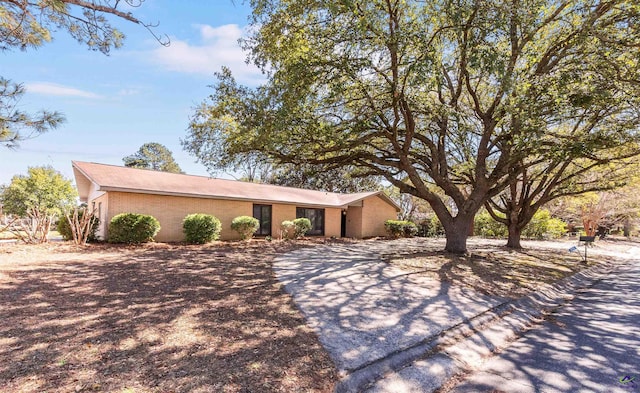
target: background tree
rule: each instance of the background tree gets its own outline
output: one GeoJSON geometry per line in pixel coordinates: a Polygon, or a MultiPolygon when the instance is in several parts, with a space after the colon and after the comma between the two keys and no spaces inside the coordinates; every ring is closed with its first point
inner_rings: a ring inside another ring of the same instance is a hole
{"type": "Polygon", "coordinates": [[[30,167],[28,176],[20,175],[14,176],[10,184],[4,188],[0,197],[0,202],[3,206],[5,213],[14,215],[23,220],[17,230],[11,231],[20,239],[28,243],[37,243],[46,242],[51,224],[57,217],[61,217],[64,211],[76,205],[77,193],[75,188],[70,180],[66,179],[58,172],[50,167],[30,167]]]}
{"type": "Polygon", "coordinates": [[[621,227],[622,233],[625,237],[630,237],[633,229],[637,229],[640,224],[640,178],[637,174],[630,178],[628,184],[624,187],[611,191],[613,195],[614,211],[610,221],[606,225],[610,228],[621,227]]]}
{"type": "Polygon", "coordinates": [[[146,143],[140,147],[138,151],[134,154],[123,158],[125,166],[129,167],[147,169],[151,169],[157,171],[176,173],[184,173],[174,159],[170,150],[161,144],[152,142],[150,143],[146,143]]]}
{"type": "Polygon", "coordinates": [[[384,188],[384,192],[399,206],[401,210],[398,215],[398,220],[403,221],[411,221],[417,223],[421,223],[432,218],[433,212],[427,202],[410,194],[403,194],[397,187],[389,186],[384,188]]]}
{"type": "MultiPolygon", "coordinates": [[[[569,124],[573,109],[590,100],[590,79],[578,79],[596,67],[606,67],[613,82],[630,87],[638,80],[638,59],[635,55],[640,33],[639,8],[636,2],[617,0],[605,2],[578,0],[559,2],[549,0],[472,2],[359,0],[339,2],[255,0],[252,21],[255,33],[244,44],[256,64],[263,67],[269,82],[255,90],[237,86],[229,73],[221,73],[203,119],[197,137],[204,142],[213,137],[229,156],[261,151],[279,163],[353,166],[363,173],[382,177],[402,191],[428,201],[446,231],[446,251],[463,254],[475,214],[489,199],[501,193],[518,173],[524,159],[533,154],[541,136],[549,132],[549,120],[569,124]],[[526,121],[533,110],[536,123],[526,121]]],[[[607,132],[631,132],[629,128],[609,130],[605,127],[594,127],[608,142],[607,132]]],[[[609,121],[608,112],[591,119],[599,123],[609,121]]],[[[606,89],[598,99],[608,101],[606,89]]]]}
{"type": "MultiPolygon", "coordinates": [[[[507,248],[521,248],[521,235],[534,216],[543,206],[556,199],[614,189],[623,186],[629,177],[632,168],[637,168],[634,162],[619,158],[629,154],[628,146],[623,145],[616,149],[595,149],[589,152],[589,157],[578,158],[569,154],[556,155],[556,159],[544,161],[528,168],[523,168],[519,174],[513,177],[507,189],[499,195],[487,201],[486,206],[488,212],[494,220],[506,225],[508,232],[507,248]]],[[[637,152],[632,150],[630,155],[637,155],[637,152]]]]}
{"type": "MultiPolygon", "coordinates": [[[[92,50],[108,53],[112,48],[120,48],[125,36],[110,24],[108,16],[119,18],[145,27],[153,34],[151,30],[154,25],[143,23],[129,12],[121,9],[123,4],[133,7],[139,7],[145,0],[126,0],[122,1],[98,0],[0,0],[0,51],[15,49],[25,50],[39,47],[51,41],[54,31],[64,30],[80,43],[92,50]]],[[[16,110],[16,104],[24,92],[23,86],[8,79],[4,75],[0,75],[0,143],[11,148],[18,146],[19,141],[30,138],[59,126],[65,119],[60,113],[43,111],[35,114],[29,114],[16,110]]],[[[161,40],[154,35],[162,44],[167,45],[168,39],[161,40]]]]}
{"type": "Polygon", "coordinates": [[[356,170],[351,167],[327,167],[319,165],[299,164],[273,164],[272,171],[267,178],[263,179],[263,182],[277,185],[323,191],[341,193],[353,193],[375,191],[381,189],[380,179],[373,177],[359,177],[356,170]]]}
{"type": "Polygon", "coordinates": [[[630,176],[628,184],[623,187],[608,191],[593,192],[561,198],[549,205],[554,215],[561,217],[574,227],[582,227],[587,234],[591,236],[596,235],[599,229],[605,232],[621,229],[623,234],[627,237],[631,235],[631,231],[640,221],[640,190],[637,176],[630,176]]]}

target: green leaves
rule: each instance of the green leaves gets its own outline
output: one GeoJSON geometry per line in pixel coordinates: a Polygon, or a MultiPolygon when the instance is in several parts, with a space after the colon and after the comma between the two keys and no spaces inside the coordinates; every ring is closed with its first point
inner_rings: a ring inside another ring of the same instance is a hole
{"type": "Polygon", "coordinates": [[[134,154],[123,158],[125,166],[129,167],[154,170],[159,171],[175,173],[183,173],[181,169],[174,159],[170,150],[161,144],[152,142],[142,145],[138,151],[134,154]]]}
{"type": "MultiPolygon", "coordinates": [[[[105,15],[114,16],[149,28],[154,27],[140,21],[129,12],[125,12],[118,8],[120,2],[113,3],[101,0],[91,1],[47,0],[35,2],[24,0],[11,1],[3,0],[0,3],[0,49],[4,50],[16,48],[23,50],[38,47],[51,41],[51,32],[62,29],[67,31],[70,35],[80,43],[86,45],[89,49],[107,53],[113,48],[120,48],[125,37],[121,32],[112,26],[105,15]]],[[[141,2],[126,0],[127,4],[132,7],[139,7],[141,2]]]]}
{"type": "Polygon", "coordinates": [[[38,210],[40,213],[50,215],[61,215],[64,210],[76,204],[77,193],[70,180],[64,178],[61,174],[50,167],[30,167],[28,176],[20,175],[14,176],[11,182],[4,190],[0,196],[4,211],[9,214],[14,214],[20,217],[26,217],[31,210],[38,210]]]}
{"type": "MultiPolygon", "coordinates": [[[[214,143],[220,151],[246,154],[259,152],[277,161],[335,166],[352,166],[369,174],[381,176],[401,190],[428,200],[448,232],[455,230],[458,215],[467,221],[488,199],[499,194],[529,167],[548,165],[561,171],[569,167],[564,160],[587,160],[591,164],[640,153],[638,132],[640,97],[638,54],[640,43],[640,15],[636,2],[620,0],[598,2],[590,0],[460,1],[361,1],[323,2],[311,0],[253,1],[255,34],[244,43],[253,61],[267,71],[268,83],[252,91],[233,84],[230,96],[224,84],[217,85],[208,119],[231,119],[232,127],[221,128],[219,123],[198,121],[201,126],[215,125],[214,143]],[[443,190],[444,198],[431,191],[432,184],[443,190]]],[[[233,81],[229,73],[220,81],[233,81]]]]}
{"type": "Polygon", "coordinates": [[[31,138],[55,128],[65,121],[64,116],[58,112],[41,111],[35,114],[28,114],[17,109],[18,104],[25,93],[25,90],[22,84],[14,83],[0,76],[0,143],[8,148],[18,148],[19,142],[31,138]]]}

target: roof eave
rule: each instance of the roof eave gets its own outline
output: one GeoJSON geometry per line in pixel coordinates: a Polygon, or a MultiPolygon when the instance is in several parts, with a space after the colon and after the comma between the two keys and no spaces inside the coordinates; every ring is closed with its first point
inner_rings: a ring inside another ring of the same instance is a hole
{"type": "Polygon", "coordinates": [[[343,208],[347,208],[349,206],[362,201],[368,198],[376,196],[380,197],[382,199],[393,207],[394,207],[397,212],[400,212],[402,209],[390,198],[382,191],[376,191],[378,192],[373,192],[367,195],[362,196],[361,198],[355,199],[346,203],[342,205],[343,208]]]}
{"type": "Polygon", "coordinates": [[[339,204],[325,204],[311,203],[296,201],[273,200],[265,199],[244,197],[240,197],[206,194],[184,193],[166,191],[135,189],[107,186],[100,186],[99,191],[112,192],[135,193],[141,194],[169,196],[182,197],[225,200],[240,201],[251,202],[259,204],[278,204],[293,205],[303,207],[328,208],[343,208],[343,206],[339,204]]]}

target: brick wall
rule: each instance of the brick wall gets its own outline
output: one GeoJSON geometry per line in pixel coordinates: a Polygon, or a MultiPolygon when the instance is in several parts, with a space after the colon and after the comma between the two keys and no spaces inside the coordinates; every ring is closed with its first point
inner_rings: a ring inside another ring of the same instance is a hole
{"type": "Polygon", "coordinates": [[[94,208],[95,212],[98,216],[99,220],[99,226],[96,235],[98,239],[105,240],[107,235],[107,229],[110,218],[107,217],[108,207],[108,194],[103,193],[102,195],[96,198],[89,204],[89,209],[94,208]]]}
{"type": "Polygon", "coordinates": [[[325,208],[325,237],[341,237],[341,219],[342,209],[336,208],[325,208]]]}
{"type": "Polygon", "coordinates": [[[221,239],[226,240],[240,239],[238,234],[230,228],[231,222],[235,217],[243,215],[252,216],[252,202],[169,196],[115,192],[109,192],[109,213],[107,218],[109,222],[116,215],[122,213],[136,213],[152,215],[160,222],[161,229],[156,237],[156,241],[183,241],[182,222],[186,215],[196,213],[210,214],[220,219],[222,224],[221,239]]]}
{"type": "Polygon", "coordinates": [[[363,208],[360,206],[349,206],[347,210],[347,214],[346,237],[353,238],[362,238],[362,220],[363,208]]]}
{"type": "Polygon", "coordinates": [[[382,236],[386,235],[384,224],[385,221],[391,219],[397,219],[397,213],[394,207],[379,197],[375,196],[364,200],[362,210],[362,232],[361,236],[364,238],[369,237],[382,236]]]}
{"type": "MultiPolygon", "coordinates": [[[[239,239],[238,234],[230,228],[231,222],[235,217],[243,215],[253,216],[253,202],[201,198],[170,196],[117,192],[109,192],[108,195],[95,200],[97,208],[98,200],[102,202],[103,219],[106,227],[114,216],[121,213],[135,213],[153,215],[160,223],[161,229],[155,239],[160,242],[183,241],[182,222],[186,215],[196,213],[211,214],[221,220],[222,226],[220,240],[232,240],[239,239]]],[[[296,205],[272,204],[272,236],[277,238],[280,234],[280,223],[285,220],[292,220],[296,218],[296,205]]],[[[328,207],[325,211],[325,237],[333,236],[340,237],[341,225],[341,209],[328,207]]]]}
{"type": "Polygon", "coordinates": [[[280,238],[281,234],[281,223],[286,220],[291,221],[296,218],[296,206],[290,205],[274,204],[276,205],[272,205],[272,238],[280,238]]]}

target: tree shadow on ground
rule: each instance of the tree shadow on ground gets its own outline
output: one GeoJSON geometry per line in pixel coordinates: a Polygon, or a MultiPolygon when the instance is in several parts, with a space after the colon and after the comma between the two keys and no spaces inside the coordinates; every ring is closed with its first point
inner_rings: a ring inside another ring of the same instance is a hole
{"type": "Polygon", "coordinates": [[[483,247],[465,255],[457,255],[435,250],[408,255],[397,256],[389,255],[385,257],[387,262],[412,274],[425,275],[460,286],[466,287],[483,294],[515,299],[523,296],[547,284],[551,284],[563,278],[570,276],[583,269],[608,260],[605,256],[592,257],[587,264],[583,262],[581,256],[573,253],[542,249],[530,250],[512,250],[504,247],[496,246],[494,247],[483,247]]]}
{"type": "Polygon", "coordinates": [[[14,269],[5,263],[0,271],[0,391],[40,392],[45,391],[116,391],[157,392],[330,392],[337,378],[335,368],[316,337],[272,273],[271,262],[276,254],[292,247],[286,244],[262,245],[241,244],[227,247],[157,245],[153,248],[108,248],[99,252],[83,251],[77,254],[66,249],[49,263],[46,255],[31,265],[20,264],[14,269]]]}
{"type": "Polygon", "coordinates": [[[455,288],[451,283],[441,281],[437,278],[422,279],[392,267],[381,259],[381,255],[395,253],[412,254],[428,248],[441,248],[441,244],[428,239],[400,239],[388,242],[368,241],[352,246],[336,246],[297,251],[277,259],[275,263],[275,271],[314,328],[319,332],[323,344],[331,354],[338,368],[346,374],[355,372],[396,354],[425,344],[438,337],[443,331],[502,303],[506,299],[479,294],[471,290],[455,288]]]}
{"type": "Polygon", "coordinates": [[[638,392],[640,387],[624,376],[638,376],[639,341],[637,327],[640,322],[640,293],[637,279],[640,269],[637,264],[633,268],[620,271],[591,287],[581,290],[575,299],[548,316],[545,323],[537,326],[482,367],[482,373],[473,375],[452,391],[456,393],[494,392],[498,388],[510,392],[540,393],[545,392],[638,392]]]}

